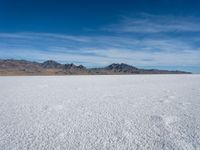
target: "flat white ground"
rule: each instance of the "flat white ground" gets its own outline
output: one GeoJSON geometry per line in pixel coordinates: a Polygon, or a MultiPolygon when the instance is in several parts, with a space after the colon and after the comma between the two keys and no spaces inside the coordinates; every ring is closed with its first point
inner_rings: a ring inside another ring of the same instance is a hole
{"type": "Polygon", "coordinates": [[[37,76],[33,77],[0,77],[0,150],[15,149],[21,150],[28,149],[89,149],[151,149],[155,150],[166,149],[200,149],[200,75],[124,75],[120,76],[67,76],[41,77],[37,76]]]}

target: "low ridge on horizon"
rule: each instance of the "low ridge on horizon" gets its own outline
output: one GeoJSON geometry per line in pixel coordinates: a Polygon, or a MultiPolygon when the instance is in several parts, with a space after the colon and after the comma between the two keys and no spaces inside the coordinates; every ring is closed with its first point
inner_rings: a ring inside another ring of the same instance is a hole
{"type": "Polygon", "coordinates": [[[175,70],[174,71],[170,70],[149,69],[145,69],[134,67],[134,66],[123,63],[113,63],[109,65],[104,67],[88,68],[82,65],[76,65],[72,63],[70,64],[62,64],[57,62],[53,60],[47,60],[41,63],[33,61],[24,60],[8,59],[0,59],[0,76],[13,75],[108,75],[139,74],[191,74],[191,72],[190,72],[175,70]]]}

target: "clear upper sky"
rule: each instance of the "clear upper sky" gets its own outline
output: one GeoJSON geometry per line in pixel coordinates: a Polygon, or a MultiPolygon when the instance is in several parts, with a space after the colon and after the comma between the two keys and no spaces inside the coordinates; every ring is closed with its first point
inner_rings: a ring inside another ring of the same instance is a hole
{"type": "Polygon", "coordinates": [[[0,0],[0,58],[26,59],[36,61],[43,61],[48,59],[52,59],[64,63],[71,63],[82,64],[90,67],[95,66],[104,66],[111,63],[127,63],[135,66],[148,68],[177,69],[196,72],[200,72],[200,1],[196,0],[97,0],[32,0],[0,0]]]}

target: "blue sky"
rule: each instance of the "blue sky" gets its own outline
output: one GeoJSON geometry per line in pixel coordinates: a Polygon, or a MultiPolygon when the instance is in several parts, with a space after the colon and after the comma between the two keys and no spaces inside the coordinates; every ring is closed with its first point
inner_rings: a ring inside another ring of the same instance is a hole
{"type": "Polygon", "coordinates": [[[199,0],[176,0],[172,1],[168,0],[127,0],[119,1],[111,0],[107,1],[83,0],[66,1],[62,0],[0,0],[0,58],[3,59],[7,58],[24,59],[35,61],[43,61],[48,59],[52,59],[62,63],[69,63],[82,64],[88,67],[93,67],[104,66],[113,63],[127,63],[139,67],[149,68],[168,69],[176,70],[177,69],[195,72],[200,72],[200,4],[199,0]]]}

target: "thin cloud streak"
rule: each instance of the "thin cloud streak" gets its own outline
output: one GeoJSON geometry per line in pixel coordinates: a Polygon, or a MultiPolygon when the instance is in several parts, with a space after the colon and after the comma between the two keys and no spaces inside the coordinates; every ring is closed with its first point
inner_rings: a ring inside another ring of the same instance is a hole
{"type": "Polygon", "coordinates": [[[103,31],[113,32],[122,33],[153,33],[172,32],[200,32],[200,27],[199,29],[200,23],[200,19],[195,17],[181,17],[175,16],[177,17],[171,16],[162,16],[158,15],[144,14],[144,13],[134,17],[129,17],[123,16],[119,22],[114,24],[111,24],[107,26],[102,28],[103,31]]]}

